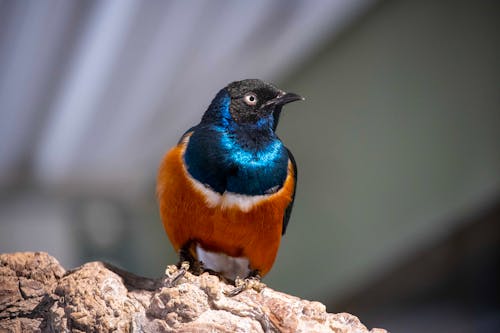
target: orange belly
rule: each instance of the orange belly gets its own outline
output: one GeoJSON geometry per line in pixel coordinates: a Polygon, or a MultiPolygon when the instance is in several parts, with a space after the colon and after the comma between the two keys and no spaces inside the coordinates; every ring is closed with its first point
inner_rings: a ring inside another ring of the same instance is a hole
{"type": "Polygon", "coordinates": [[[206,250],[217,252],[221,252],[234,257],[244,257],[248,259],[252,270],[258,270],[261,276],[267,274],[273,265],[281,239],[283,218],[285,210],[291,201],[294,188],[293,168],[289,161],[288,175],[283,186],[278,192],[264,197],[244,212],[236,206],[211,205],[206,202],[205,194],[194,186],[183,162],[183,155],[189,139],[189,134],[182,142],[167,153],[160,167],[158,176],[157,189],[161,217],[167,234],[176,251],[191,241],[195,241],[206,250]]]}

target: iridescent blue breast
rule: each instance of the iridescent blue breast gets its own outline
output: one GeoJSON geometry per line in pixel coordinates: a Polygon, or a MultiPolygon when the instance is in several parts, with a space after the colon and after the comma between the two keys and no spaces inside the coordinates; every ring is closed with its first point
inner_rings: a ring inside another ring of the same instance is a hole
{"type": "Polygon", "coordinates": [[[283,145],[279,140],[274,140],[258,150],[246,150],[236,144],[232,147],[228,144],[227,154],[229,163],[235,166],[234,173],[228,175],[227,184],[227,191],[237,193],[256,195],[272,193],[280,188],[286,179],[287,174],[288,156],[286,150],[283,145]]]}
{"type": "Polygon", "coordinates": [[[221,131],[216,128],[202,128],[195,129],[185,153],[184,158],[189,173],[196,179],[219,193],[229,192],[250,195],[259,195],[271,193],[281,188],[286,179],[288,167],[288,154],[286,149],[276,136],[263,137],[255,141],[241,141],[241,134],[234,135],[230,132],[221,131]]]}

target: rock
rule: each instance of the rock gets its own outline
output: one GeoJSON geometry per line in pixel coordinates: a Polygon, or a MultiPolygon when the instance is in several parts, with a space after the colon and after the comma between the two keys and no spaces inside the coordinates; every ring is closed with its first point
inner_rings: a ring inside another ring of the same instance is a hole
{"type": "MultiPolygon", "coordinates": [[[[142,278],[102,262],[92,262],[70,271],[65,271],[54,258],[45,253],[26,253],[0,254],[0,332],[154,332],[361,332],[383,333],[387,331],[380,329],[368,330],[355,316],[345,313],[333,314],[327,313],[324,304],[304,300],[267,288],[260,292],[250,289],[230,298],[224,294],[234,288],[208,273],[197,276],[187,273],[171,288],[165,281],[142,278]]],[[[174,275],[177,271],[175,266],[169,266],[167,272],[174,275]]]]}

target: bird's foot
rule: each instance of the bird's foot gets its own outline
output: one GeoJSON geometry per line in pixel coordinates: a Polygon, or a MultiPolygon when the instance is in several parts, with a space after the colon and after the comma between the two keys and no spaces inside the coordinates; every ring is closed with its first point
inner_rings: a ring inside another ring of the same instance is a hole
{"type": "Polygon", "coordinates": [[[236,278],[235,283],[235,287],[232,291],[224,292],[226,296],[231,297],[233,297],[237,295],[246,290],[252,289],[258,292],[261,292],[266,286],[265,284],[260,281],[260,277],[258,276],[252,276],[254,277],[249,277],[244,279],[238,278],[236,278]]]}
{"type": "Polygon", "coordinates": [[[165,273],[166,277],[163,283],[164,286],[167,287],[172,288],[170,287],[175,287],[181,278],[185,276],[186,272],[188,272],[190,265],[188,261],[182,261],[184,262],[180,263],[180,267],[174,266],[175,265],[168,266],[165,273]]]}

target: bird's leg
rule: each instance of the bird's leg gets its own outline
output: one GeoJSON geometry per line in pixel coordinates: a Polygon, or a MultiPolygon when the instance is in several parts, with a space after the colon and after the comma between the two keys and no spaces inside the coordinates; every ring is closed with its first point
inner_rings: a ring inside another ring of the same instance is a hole
{"type": "Polygon", "coordinates": [[[186,246],[182,247],[179,253],[179,261],[177,265],[177,270],[174,275],[174,272],[169,272],[169,269],[167,269],[167,274],[169,277],[165,279],[164,285],[171,287],[175,286],[182,277],[189,271],[197,275],[202,274],[203,270],[199,262],[193,255],[190,251],[192,244],[187,244],[186,246]]]}
{"type": "Polygon", "coordinates": [[[181,261],[177,266],[177,267],[172,265],[167,268],[166,273],[167,276],[164,281],[163,285],[170,288],[176,286],[179,281],[186,273],[189,269],[190,265],[188,261],[181,261]]]}
{"type": "Polygon", "coordinates": [[[185,261],[189,263],[187,270],[196,275],[203,273],[203,268],[201,264],[198,260],[195,255],[195,243],[191,242],[182,247],[179,252],[179,261],[177,265],[182,270],[182,265],[185,261]]]}
{"type": "Polygon", "coordinates": [[[225,296],[233,297],[248,289],[253,289],[258,292],[260,292],[267,286],[261,282],[261,278],[258,270],[254,270],[249,273],[246,279],[236,278],[235,283],[235,288],[229,292],[225,292],[225,296]]]}

